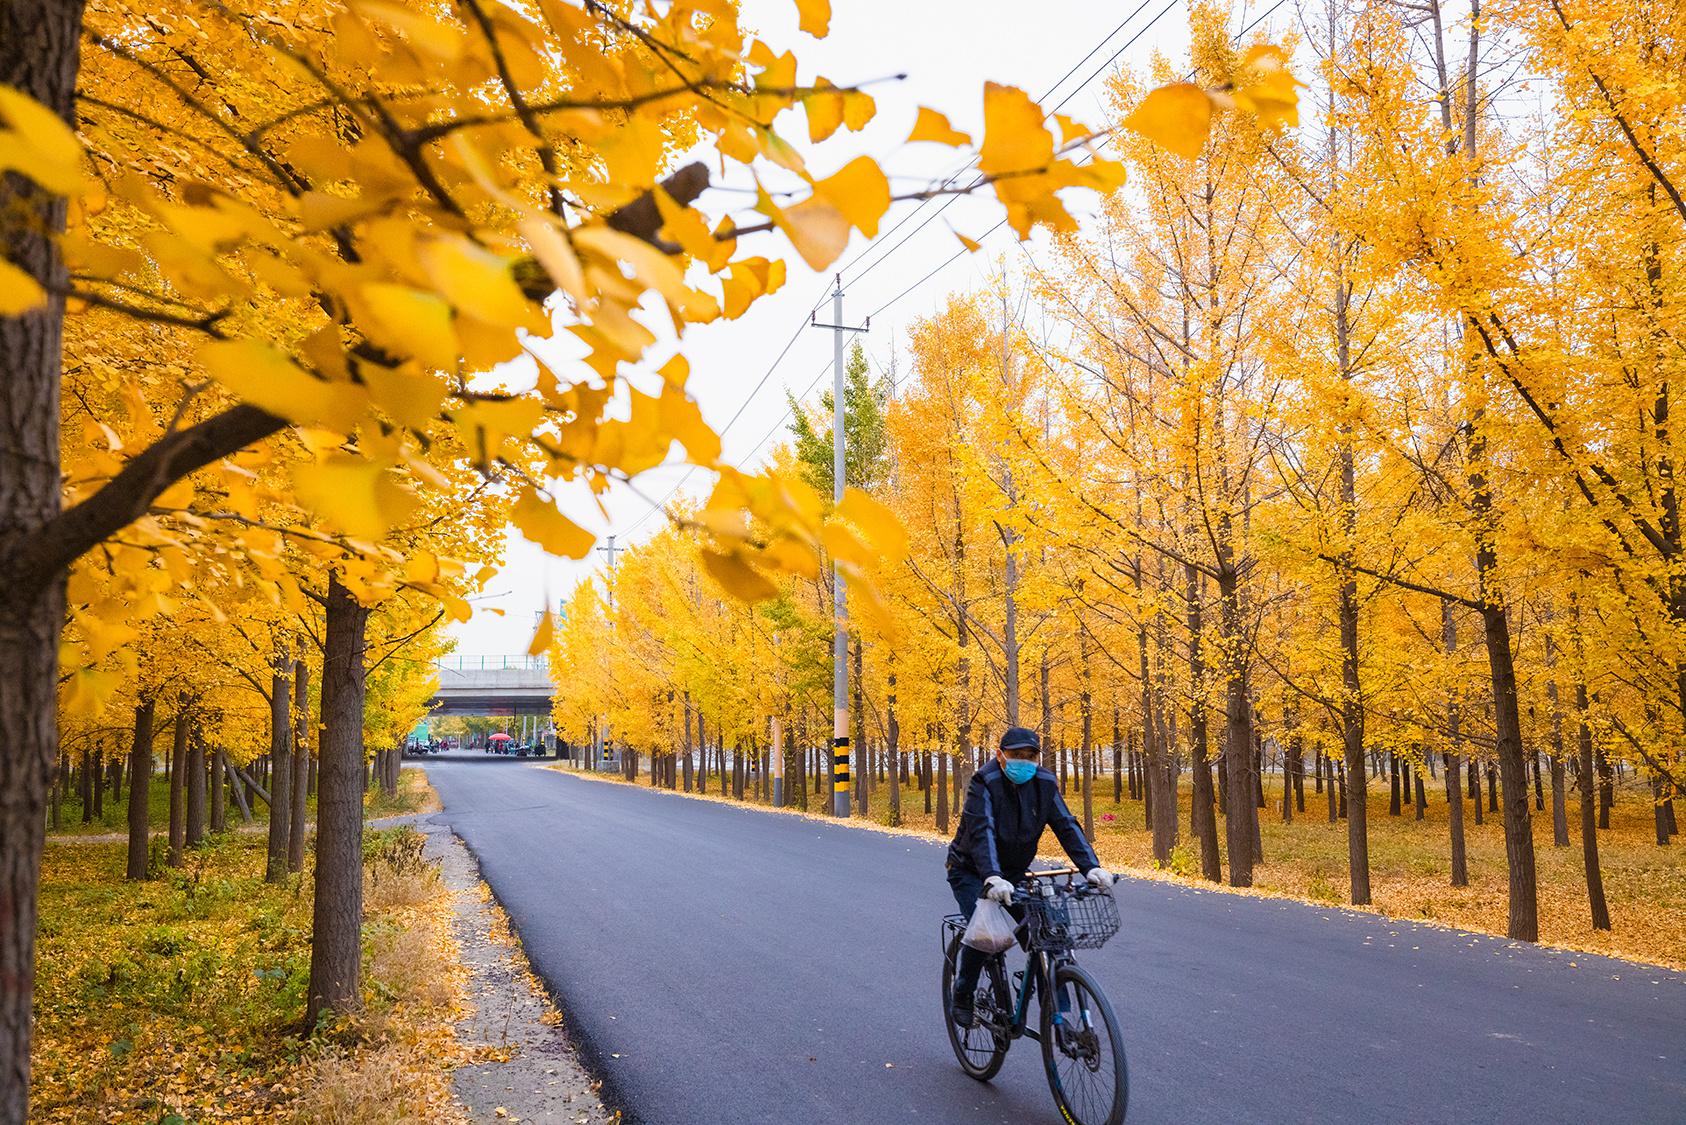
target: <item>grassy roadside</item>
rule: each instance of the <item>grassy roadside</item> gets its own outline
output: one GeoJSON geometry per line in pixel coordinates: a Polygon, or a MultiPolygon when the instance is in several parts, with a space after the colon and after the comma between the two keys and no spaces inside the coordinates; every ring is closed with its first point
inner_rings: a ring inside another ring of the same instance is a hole
{"type": "Polygon", "coordinates": [[[436,793],[428,782],[424,769],[406,764],[399,772],[398,784],[395,796],[388,798],[377,788],[370,790],[365,796],[365,816],[372,819],[404,815],[423,815],[440,811],[441,805],[436,793]]]}
{"type": "MultiPolygon", "coordinates": [[[[306,1031],[300,1027],[308,978],[311,895],[307,876],[272,885],[263,883],[264,845],[260,837],[229,833],[190,853],[184,866],[144,883],[126,883],[122,843],[49,843],[44,859],[37,969],[31,1120],[56,1125],[119,1121],[185,1125],[217,1122],[428,1123],[466,1120],[450,1094],[449,1068],[461,1059],[453,1027],[464,997],[464,980],[450,928],[452,901],[434,866],[422,859],[420,834],[400,828],[368,832],[365,850],[365,1010],[355,1019],[306,1031]]],[[[408,786],[417,803],[426,797],[424,776],[408,786]]]]}
{"type": "MultiPolygon", "coordinates": [[[[100,813],[85,822],[82,817],[83,807],[79,794],[72,789],[61,806],[61,828],[55,832],[49,828],[48,837],[121,834],[127,831],[127,811],[129,792],[126,787],[115,801],[108,790],[105,794],[100,813]]],[[[169,824],[169,784],[166,776],[160,772],[149,779],[149,823],[153,831],[166,831],[169,824]]],[[[268,805],[254,794],[247,794],[254,825],[266,825],[268,820],[268,805]]],[[[237,828],[243,823],[234,800],[230,797],[227,804],[227,820],[231,829],[237,828]]],[[[316,801],[313,794],[307,797],[307,818],[314,819],[316,801]]]]}
{"type": "MultiPolygon", "coordinates": [[[[389,799],[376,786],[365,793],[365,815],[370,819],[437,812],[440,808],[437,797],[427,784],[423,770],[407,765],[400,772],[397,793],[389,799]]],[[[83,823],[79,798],[65,803],[61,830],[48,832],[48,839],[122,835],[127,833],[127,797],[126,793],[121,801],[114,802],[108,797],[99,816],[83,823]]],[[[149,825],[154,834],[168,831],[169,796],[167,779],[160,775],[153,779],[149,794],[149,825]]],[[[229,830],[233,832],[254,832],[266,830],[269,818],[266,802],[251,796],[252,822],[243,822],[230,799],[228,811],[229,830]]],[[[306,801],[306,822],[314,822],[316,796],[310,793],[306,801]]]]}
{"type": "MultiPolygon", "coordinates": [[[[1598,832],[1603,877],[1615,929],[1604,934],[1590,929],[1574,793],[1570,795],[1571,847],[1553,847],[1549,808],[1533,812],[1542,944],[1605,954],[1686,970],[1686,847],[1655,845],[1648,793],[1636,785],[1619,794],[1609,829],[1598,832]]],[[[1402,817],[1389,816],[1385,778],[1379,790],[1373,782],[1368,805],[1373,911],[1398,918],[1499,935],[1505,933],[1507,878],[1502,830],[1495,813],[1478,827],[1466,800],[1466,833],[1470,886],[1451,888],[1446,804],[1438,781],[1432,784],[1423,821],[1416,821],[1408,805],[1402,817]]],[[[1346,823],[1328,823],[1326,799],[1306,781],[1306,810],[1287,825],[1280,820],[1280,778],[1266,779],[1267,808],[1260,810],[1265,863],[1255,867],[1255,887],[1237,893],[1276,896],[1346,908],[1347,879],[1346,823]]],[[[1188,833],[1189,786],[1180,789],[1180,842],[1168,871],[1155,866],[1140,802],[1113,803],[1109,778],[1095,783],[1095,847],[1102,860],[1114,869],[1219,890],[1199,877],[1198,847],[1188,833]]],[[[904,786],[902,826],[888,828],[888,784],[880,782],[871,792],[871,818],[853,817],[846,823],[937,838],[934,815],[925,813],[923,790],[904,786]]],[[[775,810],[751,800],[740,802],[720,794],[711,775],[709,793],[676,795],[752,806],[793,815],[821,815],[798,808],[775,810]]],[[[565,763],[547,767],[608,783],[629,784],[619,773],[580,773],[565,763]]],[[[1083,810],[1074,786],[1067,798],[1080,818],[1083,810]]],[[[820,799],[809,793],[810,808],[818,810],[820,799]]]]}

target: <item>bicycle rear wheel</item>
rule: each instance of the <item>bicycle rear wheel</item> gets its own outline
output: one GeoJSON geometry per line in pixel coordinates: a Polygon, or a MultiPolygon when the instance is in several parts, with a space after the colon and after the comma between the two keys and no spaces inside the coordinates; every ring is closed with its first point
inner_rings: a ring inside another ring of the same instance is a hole
{"type": "Polygon", "coordinates": [[[1119,1125],[1124,1121],[1128,1102],[1128,1078],[1124,1045],[1111,1004],[1090,975],[1074,963],[1056,968],[1052,994],[1043,998],[1040,1033],[1045,1070],[1052,1093],[1065,1118],[1072,1125],[1119,1125]]]}
{"type": "Polygon", "coordinates": [[[986,965],[974,997],[976,1020],[971,1028],[960,1028],[950,1017],[950,1001],[960,948],[959,934],[950,940],[945,954],[942,981],[943,1021],[958,1062],[967,1076],[986,1082],[1000,1070],[1011,1041],[1005,1029],[1011,1018],[1010,1002],[1006,999],[1005,976],[997,959],[986,965]]]}

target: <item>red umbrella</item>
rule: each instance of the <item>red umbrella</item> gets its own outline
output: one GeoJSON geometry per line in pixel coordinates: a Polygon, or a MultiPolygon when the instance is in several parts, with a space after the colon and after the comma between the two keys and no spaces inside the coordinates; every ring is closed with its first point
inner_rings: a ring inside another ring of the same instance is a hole
{"type": "Polygon", "coordinates": [[[488,741],[494,742],[503,741],[513,741],[512,735],[500,732],[492,734],[488,737],[488,741]]]}

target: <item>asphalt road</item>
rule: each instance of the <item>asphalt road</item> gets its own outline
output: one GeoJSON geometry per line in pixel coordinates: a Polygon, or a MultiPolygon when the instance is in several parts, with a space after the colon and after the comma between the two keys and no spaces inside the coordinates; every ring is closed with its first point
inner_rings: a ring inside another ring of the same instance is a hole
{"type": "MultiPolygon", "coordinates": [[[[450,825],[466,842],[604,1082],[606,1098],[642,1125],[910,1122],[979,1125],[1058,1121],[1034,1042],[1018,1041],[994,1082],[980,1085],[959,1072],[940,1021],[938,917],[952,910],[937,843],[679,797],[465,755],[425,763],[450,825]]],[[[1126,879],[1116,888],[1125,929],[1105,949],[1080,955],[1110,994],[1128,1043],[1132,1122],[1686,1123],[1686,974],[1330,909],[1126,879]]]]}

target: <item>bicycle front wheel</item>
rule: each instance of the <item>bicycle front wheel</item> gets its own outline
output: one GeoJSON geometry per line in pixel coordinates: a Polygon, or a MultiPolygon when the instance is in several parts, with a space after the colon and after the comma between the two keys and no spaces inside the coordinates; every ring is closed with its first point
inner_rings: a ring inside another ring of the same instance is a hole
{"type": "Polygon", "coordinates": [[[999,961],[985,965],[974,999],[977,1021],[972,1028],[960,1028],[950,1017],[950,999],[959,955],[960,943],[958,933],[947,946],[942,980],[943,1019],[956,1057],[966,1075],[981,1081],[988,1081],[1000,1070],[1010,1044],[1005,1028],[1010,1019],[1010,1003],[999,961]]]}
{"type": "Polygon", "coordinates": [[[1064,964],[1055,970],[1052,994],[1043,998],[1040,1034],[1045,1069],[1051,1091],[1067,1122],[1073,1125],[1119,1125],[1124,1121],[1128,1102],[1128,1082],[1125,1049],[1111,1005],[1091,976],[1076,964],[1064,964]]]}

